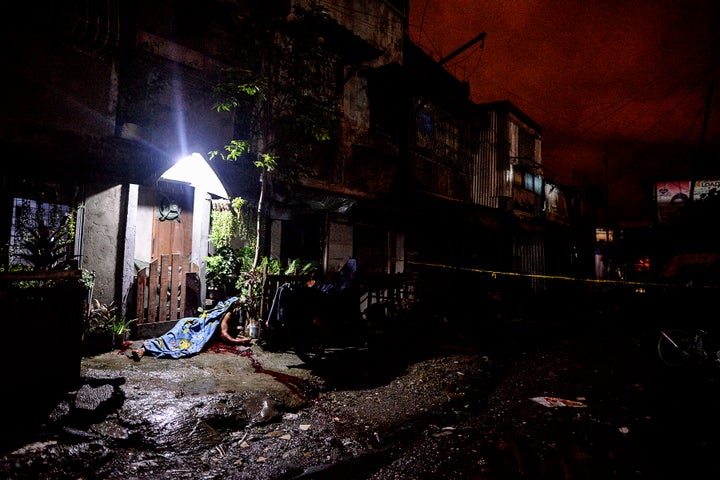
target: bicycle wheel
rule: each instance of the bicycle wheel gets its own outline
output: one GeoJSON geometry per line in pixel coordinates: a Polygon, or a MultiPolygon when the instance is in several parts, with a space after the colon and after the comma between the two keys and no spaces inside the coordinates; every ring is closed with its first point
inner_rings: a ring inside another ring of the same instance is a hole
{"type": "Polygon", "coordinates": [[[686,366],[690,362],[693,346],[693,336],[687,332],[681,329],[669,329],[665,330],[661,330],[657,348],[658,354],[662,362],[669,366],[676,367],[686,366]]]}

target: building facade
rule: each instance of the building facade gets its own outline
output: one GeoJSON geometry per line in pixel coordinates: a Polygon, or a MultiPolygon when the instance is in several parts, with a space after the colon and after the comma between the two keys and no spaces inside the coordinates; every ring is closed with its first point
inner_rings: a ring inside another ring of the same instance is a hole
{"type": "MultiPolygon", "coordinates": [[[[3,204],[0,233],[9,240],[20,206],[59,205],[74,217],[75,255],[80,267],[96,272],[95,296],[107,303],[117,300],[129,317],[137,307],[137,273],[156,264],[159,276],[171,268],[168,298],[174,299],[176,285],[192,273],[199,279],[198,304],[205,298],[204,268],[209,251],[210,213],[215,204],[227,200],[193,180],[165,180],[162,175],[184,155],[220,149],[237,134],[238,120],[232,112],[217,112],[211,93],[225,67],[239,67],[250,52],[236,52],[236,40],[247,18],[287,18],[290,24],[295,2],[173,2],[158,0],[135,2],[114,1],[64,2],[51,7],[25,6],[3,34],[11,54],[0,122],[0,140],[17,168],[2,172],[3,204]]],[[[407,33],[407,0],[348,0],[320,2],[336,25],[326,34],[340,56],[331,87],[340,93],[343,115],[334,142],[305,159],[315,172],[288,186],[271,175],[267,209],[263,213],[261,254],[286,262],[294,258],[318,262],[329,275],[352,256],[366,275],[412,274],[424,279],[422,293],[458,307],[471,295],[490,288],[487,274],[459,273],[462,269],[540,274],[547,269],[548,224],[542,166],[540,127],[509,101],[478,106],[471,101],[467,84],[458,80],[409,40],[407,33]]],[[[213,165],[229,195],[254,199],[259,191],[258,172],[246,166],[213,165]]],[[[556,210],[551,225],[563,216],[556,210]]],[[[166,318],[187,313],[182,308],[166,318]]]]}

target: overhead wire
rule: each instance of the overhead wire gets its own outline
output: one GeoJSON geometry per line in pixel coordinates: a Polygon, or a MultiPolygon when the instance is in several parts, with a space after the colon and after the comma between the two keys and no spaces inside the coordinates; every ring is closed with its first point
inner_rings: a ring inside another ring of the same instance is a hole
{"type": "MultiPolygon", "coordinates": [[[[642,118],[644,118],[647,113],[668,98],[675,91],[684,86],[691,89],[693,92],[697,86],[688,85],[684,78],[680,78],[678,81],[668,87],[659,98],[636,116],[630,121],[626,123],[622,126],[627,127],[632,125],[642,118]]],[[[645,131],[642,135],[643,136],[649,132],[645,131]]]]}
{"type": "Polygon", "coordinates": [[[423,30],[424,22],[426,13],[428,6],[429,0],[425,0],[425,4],[424,5],[420,23],[419,28],[419,29],[422,34],[423,30]]]}
{"type": "MultiPolygon", "coordinates": [[[[613,117],[616,114],[624,109],[633,102],[649,91],[650,87],[654,85],[665,78],[675,74],[688,66],[707,53],[707,52],[720,41],[715,41],[706,47],[700,50],[697,54],[680,64],[668,70],[653,78],[626,96],[618,99],[599,111],[577,122],[576,127],[586,124],[588,125],[574,134],[577,137],[587,132],[613,117]],[[604,114],[600,119],[588,124],[589,121],[602,114],[604,114]]],[[[558,145],[557,148],[561,148],[567,145],[569,141],[565,143],[558,145]]]]}
{"type": "MultiPolygon", "coordinates": [[[[685,101],[689,97],[696,92],[690,90],[677,101],[673,107],[669,109],[643,132],[635,138],[629,145],[629,147],[638,142],[648,133],[652,130],[662,121],[679,108],[685,101]]],[[[608,177],[607,181],[616,181],[621,178],[623,178],[625,174],[633,169],[634,165],[629,165],[626,163],[625,169],[617,173],[611,178],[608,177]]]]}
{"type": "MultiPolygon", "coordinates": [[[[577,138],[604,123],[625,109],[644,94],[648,92],[652,86],[667,77],[675,74],[703,56],[720,41],[716,40],[683,63],[676,66],[651,79],[626,96],[618,99],[579,121],[566,118],[530,99],[489,80],[485,82],[494,85],[526,104],[534,107],[570,125],[584,128],[567,137],[577,138]]],[[[341,12],[364,15],[365,21],[355,15],[354,22],[374,27],[376,20],[388,21],[387,16],[373,13],[344,5],[338,5],[327,2],[325,7],[341,12]]],[[[457,69],[458,66],[472,58],[480,49],[480,54],[473,67],[465,72],[462,78],[466,82],[476,73],[481,64],[484,51],[480,46],[476,46],[448,66],[457,69]]],[[[426,39],[430,44],[430,52],[442,57],[441,52],[424,29],[424,24],[428,7],[429,0],[425,0],[419,26],[408,24],[408,27],[418,28],[418,45],[422,47],[426,39]]],[[[635,141],[639,140],[646,135],[661,121],[677,109],[684,100],[681,100],[647,130],[640,135],[635,141]]],[[[567,142],[559,144],[556,148],[562,148],[570,143],[570,138],[567,142]]],[[[640,117],[636,117],[629,124],[634,124],[640,117]]],[[[591,168],[594,164],[587,167],[591,168]]]]}
{"type": "MultiPolygon", "coordinates": [[[[707,76],[713,72],[711,71],[704,76],[693,85],[689,86],[685,93],[673,106],[668,109],[661,115],[648,127],[640,133],[634,136],[625,144],[627,148],[631,148],[652,131],[663,121],[673,113],[693,95],[698,95],[700,88],[704,89],[706,85],[707,76]]],[[[686,138],[687,134],[696,123],[701,113],[697,113],[690,124],[671,140],[668,144],[675,144],[686,138]]],[[[630,171],[635,165],[627,165],[620,173],[613,176],[613,181],[617,181],[630,171]]],[[[599,160],[583,167],[586,170],[592,170],[605,161],[599,160]]],[[[651,107],[655,106],[663,100],[669,97],[669,94],[676,89],[677,85],[668,91],[666,96],[654,103],[651,107]]],[[[634,123],[647,112],[643,111],[630,123],[634,123]]],[[[700,104],[696,112],[702,112],[703,108],[700,104]]],[[[588,154],[580,158],[588,158],[588,154]]]]}
{"type": "Polygon", "coordinates": [[[458,77],[457,72],[457,67],[473,56],[479,51],[480,53],[473,67],[469,70],[464,70],[465,72],[462,77],[462,81],[469,81],[470,77],[472,77],[478,69],[484,53],[484,39],[482,42],[478,43],[460,55],[452,62],[445,64],[445,68],[449,70],[453,69],[454,76],[458,77]]]}

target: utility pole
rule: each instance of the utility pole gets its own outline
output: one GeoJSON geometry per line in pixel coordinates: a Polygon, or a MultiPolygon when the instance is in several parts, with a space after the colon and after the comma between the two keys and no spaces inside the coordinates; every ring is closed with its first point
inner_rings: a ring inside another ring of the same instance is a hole
{"type": "Polygon", "coordinates": [[[480,41],[484,41],[486,37],[486,32],[482,32],[471,40],[467,42],[463,45],[443,58],[438,61],[439,64],[442,65],[454,58],[469,48],[476,43],[480,41]]]}
{"type": "Polygon", "coordinates": [[[713,83],[711,83],[708,88],[706,100],[703,124],[702,125],[700,141],[698,151],[691,164],[691,176],[690,180],[689,203],[693,203],[694,199],[695,182],[698,171],[702,172],[703,154],[710,109],[711,101],[713,93],[713,83]]]}
{"type": "Polygon", "coordinates": [[[610,218],[610,200],[609,177],[609,171],[608,148],[607,143],[603,147],[603,188],[605,207],[605,223],[606,231],[610,231],[611,227],[610,218]]]}

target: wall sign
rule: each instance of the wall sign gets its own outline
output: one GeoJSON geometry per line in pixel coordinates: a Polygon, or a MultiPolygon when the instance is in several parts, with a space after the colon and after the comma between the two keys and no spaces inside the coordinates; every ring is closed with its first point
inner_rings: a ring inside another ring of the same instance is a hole
{"type": "Polygon", "coordinates": [[[181,221],[180,217],[182,209],[176,201],[164,195],[160,199],[158,207],[158,221],[175,221],[179,222],[181,221]]]}

